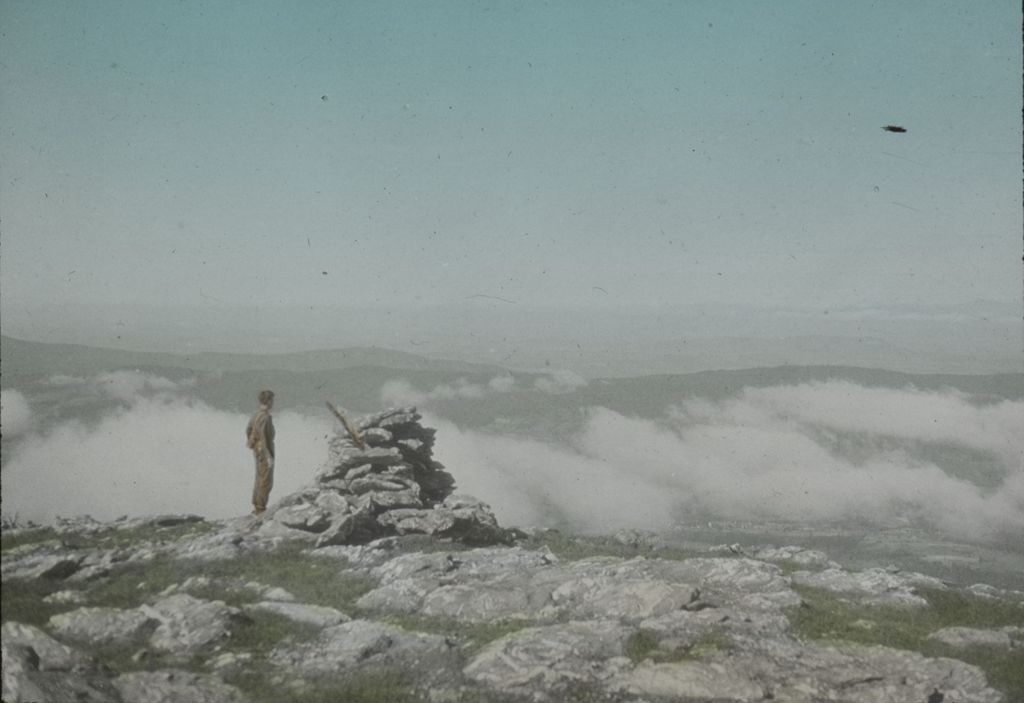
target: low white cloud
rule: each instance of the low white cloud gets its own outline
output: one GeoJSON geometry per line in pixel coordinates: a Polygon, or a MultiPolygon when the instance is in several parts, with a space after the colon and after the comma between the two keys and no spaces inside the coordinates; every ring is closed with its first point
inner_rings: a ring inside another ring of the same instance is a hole
{"type": "Polygon", "coordinates": [[[133,370],[121,370],[99,374],[90,381],[106,396],[125,402],[131,402],[141,395],[145,394],[173,392],[179,389],[178,384],[166,378],[133,370]]]}
{"type": "Polygon", "coordinates": [[[104,372],[88,377],[59,374],[52,375],[43,382],[47,385],[84,387],[102,396],[128,403],[143,395],[152,395],[182,391],[195,385],[195,378],[175,381],[164,377],[135,370],[119,370],[110,372],[104,372]]]}
{"type": "Polygon", "coordinates": [[[580,388],[588,385],[587,380],[575,372],[568,370],[557,370],[547,375],[537,378],[534,383],[534,388],[543,392],[555,394],[568,393],[580,388]]]}
{"type": "Polygon", "coordinates": [[[488,388],[497,393],[504,393],[511,392],[515,387],[515,379],[510,375],[506,375],[502,376],[495,376],[488,384],[488,388]]]}
{"type": "Polygon", "coordinates": [[[386,405],[408,405],[425,406],[437,400],[480,398],[493,393],[506,393],[514,390],[515,382],[511,376],[495,376],[486,385],[473,383],[462,377],[453,384],[444,384],[438,385],[428,391],[417,390],[411,383],[403,379],[392,380],[385,383],[380,390],[381,401],[386,405]]]}
{"type": "Polygon", "coordinates": [[[581,376],[569,370],[559,370],[536,378],[531,386],[519,387],[513,375],[504,375],[494,376],[487,384],[473,383],[463,377],[453,384],[440,384],[428,390],[420,390],[404,379],[397,379],[386,382],[382,387],[380,394],[382,402],[386,405],[413,405],[427,407],[434,401],[479,398],[494,394],[502,394],[520,390],[531,390],[554,394],[568,393],[585,386],[589,383],[581,376]]]}
{"type": "MultiPolygon", "coordinates": [[[[249,512],[254,469],[251,452],[245,446],[246,415],[217,410],[190,398],[166,395],[132,397],[129,404],[106,415],[95,426],[68,421],[45,433],[25,435],[5,459],[2,486],[4,512],[24,520],[49,521],[54,517],[87,514],[100,519],[110,519],[123,514],[194,513],[215,519],[249,512]]],[[[277,460],[273,500],[311,481],[315,470],[326,458],[327,435],[334,430],[325,418],[308,418],[289,412],[275,413],[277,460]]],[[[147,381],[141,386],[120,376],[113,385],[120,392],[134,387],[141,393],[166,386],[147,381]]]]}
{"type": "Polygon", "coordinates": [[[459,492],[472,494],[490,503],[504,525],[569,525],[578,530],[600,532],[622,527],[664,527],[670,524],[674,502],[643,478],[631,475],[612,462],[580,454],[570,446],[555,445],[533,440],[496,436],[460,429],[448,421],[431,417],[428,423],[438,429],[435,455],[455,476],[459,492]]]}
{"type": "Polygon", "coordinates": [[[439,419],[437,458],[451,468],[462,489],[491,503],[501,520],[512,524],[553,525],[567,523],[579,529],[602,532],[621,527],[665,528],[678,519],[784,520],[800,522],[853,521],[871,524],[926,524],[963,539],[1024,532],[1024,442],[1018,429],[1024,425],[1024,402],[973,405],[963,394],[865,388],[847,383],[830,383],[748,390],[722,403],[688,399],[659,422],[625,416],[604,408],[591,408],[584,429],[563,446],[461,430],[439,419]],[[919,446],[967,448],[988,457],[996,472],[995,485],[979,486],[924,459],[919,446]],[[858,451],[851,457],[835,439],[856,435],[858,451]]]}
{"type": "Polygon", "coordinates": [[[13,389],[0,390],[0,432],[7,438],[14,438],[24,433],[31,427],[33,415],[30,405],[22,393],[13,389]]]}
{"type": "MultiPolygon", "coordinates": [[[[1024,401],[980,403],[960,393],[868,388],[843,381],[745,390],[723,401],[683,398],[658,421],[630,417],[602,408],[590,408],[581,430],[560,444],[463,430],[443,418],[427,416],[425,423],[438,429],[435,455],[455,476],[459,489],[491,503],[503,525],[562,525],[595,533],[624,527],[667,528],[675,521],[699,518],[812,522],[857,521],[869,524],[923,523],[963,539],[1024,532],[1024,401]],[[946,449],[983,458],[988,478],[979,486],[935,458],[946,449]]],[[[91,425],[68,421],[45,431],[33,431],[32,411],[22,394],[8,388],[2,395],[5,448],[2,489],[4,512],[41,522],[58,515],[91,514],[97,518],[188,511],[215,518],[248,513],[253,470],[251,453],[244,446],[245,415],[217,410],[195,400],[185,385],[133,372],[110,377],[105,387],[124,402],[91,425]]],[[[272,501],[309,482],[326,455],[332,422],[284,411],[275,413],[279,455],[272,501]]],[[[464,382],[420,392],[397,380],[388,386],[397,405],[431,398],[473,398],[475,393],[507,392],[515,387],[499,376],[486,385],[464,382]]]]}
{"type": "Polygon", "coordinates": [[[699,401],[683,403],[675,415],[683,424],[706,422],[778,427],[783,426],[793,429],[816,427],[826,430],[859,433],[870,436],[959,445],[996,454],[1007,465],[1022,462],[1024,449],[1019,430],[1024,424],[1024,406],[1021,402],[1007,401],[979,406],[972,404],[968,396],[957,391],[938,393],[911,389],[867,388],[843,380],[783,387],[747,389],[737,398],[714,404],[699,401]]]}

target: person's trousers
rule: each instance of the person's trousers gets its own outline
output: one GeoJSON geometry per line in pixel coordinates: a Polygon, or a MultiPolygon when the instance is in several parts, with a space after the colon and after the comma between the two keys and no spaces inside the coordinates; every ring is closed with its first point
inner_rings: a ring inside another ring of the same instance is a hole
{"type": "Polygon", "coordinates": [[[254,508],[254,512],[261,513],[266,510],[269,497],[273,484],[273,459],[266,456],[258,456],[256,460],[255,479],[253,491],[252,501],[254,508]]]}

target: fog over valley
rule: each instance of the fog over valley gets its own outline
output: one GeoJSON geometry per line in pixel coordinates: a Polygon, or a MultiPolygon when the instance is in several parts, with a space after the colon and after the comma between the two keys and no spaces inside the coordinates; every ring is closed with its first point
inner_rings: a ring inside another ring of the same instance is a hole
{"type": "Polygon", "coordinates": [[[358,350],[350,350],[353,367],[299,369],[301,363],[317,365],[325,356],[291,358],[292,369],[246,368],[260,358],[241,355],[225,360],[238,368],[194,369],[181,356],[135,354],[136,367],[100,370],[105,356],[116,358],[124,352],[24,342],[4,337],[3,392],[3,516],[43,522],[84,512],[104,520],[127,514],[190,512],[216,518],[245,513],[252,468],[242,433],[257,390],[267,386],[277,391],[278,464],[274,494],[281,497],[307,483],[325,458],[327,442],[337,423],[322,405],[330,399],[355,414],[389,406],[416,405],[438,431],[435,455],[455,475],[459,489],[489,502],[502,523],[606,534],[626,527],[666,532],[684,523],[727,521],[853,526],[862,530],[916,527],[960,541],[1002,542],[1024,533],[1024,375],[917,375],[839,367],[784,367],[626,378],[588,378],[569,369],[527,372],[407,356],[391,358],[394,367],[376,366],[358,350]]]}

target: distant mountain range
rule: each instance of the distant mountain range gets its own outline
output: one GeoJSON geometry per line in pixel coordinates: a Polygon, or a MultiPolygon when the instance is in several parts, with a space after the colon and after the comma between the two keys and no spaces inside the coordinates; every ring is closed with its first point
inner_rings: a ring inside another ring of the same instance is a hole
{"type": "MultiPolygon", "coordinates": [[[[749,367],[682,373],[642,374],[626,377],[578,379],[567,385],[554,383],[557,372],[523,372],[492,365],[438,359],[382,348],[354,348],[275,354],[198,353],[189,355],[107,349],[77,345],[33,342],[0,336],[0,380],[5,389],[16,389],[28,395],[39,415],[55,420],[102,410],[103,404],[93,395],[53,382],[54,377],[80,381],[104,372],[131,369],[177,381],[188,380],[192,394],[214,407],[239,411],[248,409],[260,387],[277,390],[282,407],[323,411],[324,400],[331,400],[354,412],[369,412],[379,409],[385,384],[400,380],[441,414],[467,427],[499,427],[496,423],[523,422],[527,433],[538,427],[561,428],[579,422],[581,408],[599,406],[642,417],[660,417],[666,408],[686,397],[726,398],[748,387],[766,387],[843,380],[869,387],[908,388],[935,390],[953,389],[989,401],[1024,399],[1024,373],[974,374],[917,374],[848,365],[821,365],[793,363],[757,367],[753,356],[749,367]],[[508,387],[500,392],[489,386],[496,377],[508,387]],[[467,385],[479,390],[474,393],[453,392],[467,385]],[[69,393],[81,396],[75,403],[69,402],[69,393]]],[[[503,431],[517,428],[500,425],[503,431]]]]}
{"type": "Polygon", "coordinates": [[[122,350],[71,344],[33,342],[0,335],[0,361],[4,374],[22,374],[54,373],[56,369],[65,374],[90,374],[128,368],[173,368],[201,372],[274,370],[296,372],[336,370],[362,366],[375,366],[400,370],[463,373],[494,373],[504,371],[497,366],[431,358],[379,347],[359,347],[273,354],[202,352],[191,354],[179,354],[122,350]]]}

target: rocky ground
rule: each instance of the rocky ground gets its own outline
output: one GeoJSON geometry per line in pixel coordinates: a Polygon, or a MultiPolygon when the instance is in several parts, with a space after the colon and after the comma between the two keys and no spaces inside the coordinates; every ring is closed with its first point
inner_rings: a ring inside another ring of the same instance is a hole
{"type": "Polygon", "coordinates": [[[332,442],[330,456],[311,486],[281,500],[263,520],[248,518],[215,522],[187,515],[99,523],[83,518],[44,528],[12,528],[3,530],[3,701],[165,703],[364,701],[493,702],[536,701],[825,701],[917,703],[981,703],[1024,700],[1024,593],[976,584],[955,585],[926,575],[889,568],[845,569],[822,552],[800,547],[721,545],[685,551],[653,534],[626,532],[600,539],[503,529],[480,501],[452,495],[452,478],[430,456],[433,434],[410,408],[358,420],[359,439],[342,433],[332,442]]]}

